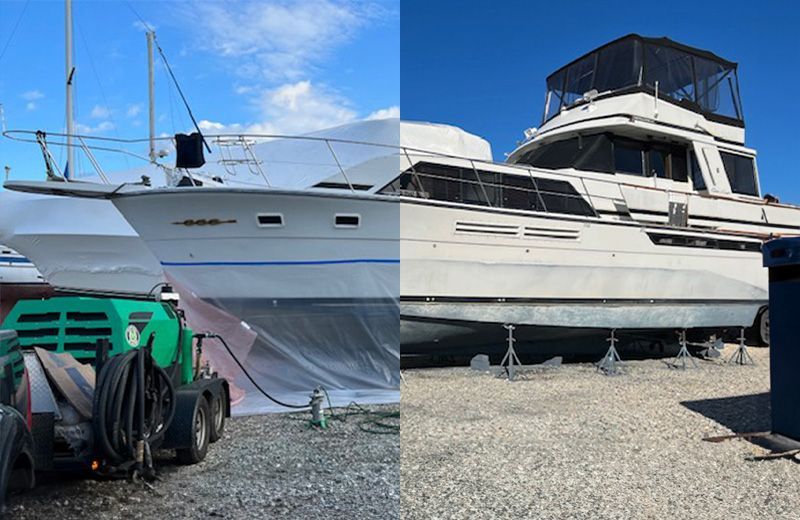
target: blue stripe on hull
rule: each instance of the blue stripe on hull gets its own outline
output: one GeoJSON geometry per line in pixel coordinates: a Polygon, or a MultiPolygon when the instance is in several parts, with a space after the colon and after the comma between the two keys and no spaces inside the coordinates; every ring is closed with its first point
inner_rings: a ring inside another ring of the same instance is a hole
{"type": "Polygon", "coordinates": [[[28,259],[24,257],[6,256],[0,256],[0,263],[27,263],[31,264],[32,262],[28,259]]]}
{"type": "Polygon", "coordinates": [[[214,262],[161,262],[162,266],[176,267],[195,266],[290,266],[313,265],[328,265],[351,264],[400,264],[400,259],[345,259],[343,260],[326,260],[304,261],[278,261],[228,262],[224,261],[214,262]]]}

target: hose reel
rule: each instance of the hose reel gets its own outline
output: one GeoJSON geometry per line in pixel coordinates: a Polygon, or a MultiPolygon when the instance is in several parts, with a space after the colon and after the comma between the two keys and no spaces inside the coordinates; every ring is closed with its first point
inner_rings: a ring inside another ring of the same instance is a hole
{"type": "Polygon", "coordinates": [[[97,381],[93,406],[93,424],[95,436],[94,452],[106,461],[112,468],[126,470],[135,464],[140,473],[145,469],[152,470],[151,446],[157,447],[171,423],[175,413],[176,400],[174,384],[169,374],[154,362],[151,352],[152,335],[146,347],[116,355],[103,364],[97,381]]]}

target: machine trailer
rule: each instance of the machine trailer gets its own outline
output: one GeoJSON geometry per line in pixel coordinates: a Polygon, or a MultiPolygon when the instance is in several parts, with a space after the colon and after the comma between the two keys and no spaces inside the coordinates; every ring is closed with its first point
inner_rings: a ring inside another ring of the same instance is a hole
{"type": "Polygon", "coordinates": [[[173,301],[67,296],[18,302],[0,327],[0,515],[7,489],[33,488],[36,472],[82,467],[101,475],[126,475],[147,478],[154,475],[153,452],[157,449],[173,449],[182,465],[203,461],[209,445],[222,437],[226,418],[230,416],[229,384],[201,364],[197,336],[185,324],[183,313],[173,301]]]}

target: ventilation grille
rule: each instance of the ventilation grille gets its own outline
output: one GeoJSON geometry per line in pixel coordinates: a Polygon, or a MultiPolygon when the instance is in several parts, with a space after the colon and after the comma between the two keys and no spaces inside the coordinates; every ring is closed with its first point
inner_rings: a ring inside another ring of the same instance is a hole
{"type": "Polygon", "coordinates": [[[520,227],[518,226],[501,224],[470,222],[457,221],[455,229],[456,233],[470,234],[489,235],[512,237],[519,236],[520,232],[520,227]]]}
{"type": "Polygon", "coordinates": [[[472,222],[457,221],[455,227],[456,234],[466,234],[487,236],[510,237],[536,239],[545,239],[578,240],[580,237],[580,231],[576,229],[549,227],[519,226],[504,224],[472,222]]]}
{"type": "Polygon", "coordinates": [[[547,238],[554,239],[577,240],[580,236],[580,231],[576,229],[541,227],[531,227],[525,226],[523,233],[524,237],[529,238],[547,238]]]}

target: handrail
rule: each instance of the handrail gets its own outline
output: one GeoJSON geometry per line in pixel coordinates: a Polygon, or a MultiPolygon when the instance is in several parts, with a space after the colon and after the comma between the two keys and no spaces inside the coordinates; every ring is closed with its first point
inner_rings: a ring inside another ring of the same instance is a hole
{"type": "MultiPolygon", "coordinates": [[[[224,138],[251,139],[267,141],[279,139],[307,141],[325,143],[331,152],[335,164],[351,191],[355,190],[333,148],[334,144],[366,146],[394,150],[406,157],[415,176],[413,154],[416,162],[421,162],[423,157],[434,159],[453,159],[468,162],[474,169],[476,164],[507,168],[529,175],[533,172],[538,172],[561,179],[576,180],[584,184],[587,194],[586,181],[614,185],[621,195],[621,200],[628,204],[622,188],[627,187],[639,190],[649,190],[661,193],[664,189],[658,187],[626,182],[616,175],[598,172],[594,175],[584,175],[574,170],[568,171],[551,170],[533,167],[525,164],[503,163],[474,158],[394,144],[390,144],[306,135],[266,134],[243,133],[245,134],[209,134],[207,138],[224,138]]],[[[146,138],[128,139],[96,136],[72,135],[82,141],[98,142],[102,144],[85,144],[87,149],[124,154],[149,163],[151,158],[123,149],[106,146],[102,143],[131,144],[145,144],[150,140],[146,138]]],[[[687,188],[674,191],[687,195],[696,195],[708,198],[733,201],[762,207],[766,205],[794,209],[798,207],[789,204],[768,202],[763,200],[754,200],[732,194],[699,194],[687,188]]],[[[36,136],[36,131],[10,129],[2,132],[3,136],[16,141],[36,143],[36,140],[20,136],[36,136]]],[[[589,197],[600,199],[620,200],[620,198],[600,195],[595,193],[589,197]]],[[[66,142],[49,140],[48,145],[69,146],[66,142]]],[[[64,133],[47,133],[48,137],[67,137],[64,133]]],[[[173,137],[157,137],[157,141],[172,141],[173,137]]],[[[590,207],[596,208],[594,202],[590,200],[590,207]]],[[[81,146],[77,143],[70,146],[81,146]]],[[[297,164],[307,164],[301,161],[297,164]]]]}

